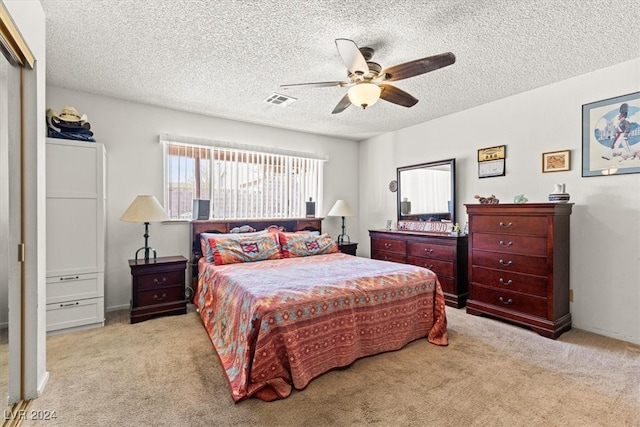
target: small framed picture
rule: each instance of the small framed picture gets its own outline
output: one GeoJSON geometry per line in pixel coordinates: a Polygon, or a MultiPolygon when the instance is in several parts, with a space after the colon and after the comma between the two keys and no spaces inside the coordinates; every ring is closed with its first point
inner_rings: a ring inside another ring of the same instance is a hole
{"type": "Polygon", "coordinates": [[[506,145],[498,146],[481,149],[478,150],[478,174],[479,178],[496,177],[505,175],[506,145]]]}
{"type": "Polygon", "coordinates": [[[542,173],[553,172],[566,171],[570,170],[570,150],[564,150],[560,151],[542,153],[542,173]]]}

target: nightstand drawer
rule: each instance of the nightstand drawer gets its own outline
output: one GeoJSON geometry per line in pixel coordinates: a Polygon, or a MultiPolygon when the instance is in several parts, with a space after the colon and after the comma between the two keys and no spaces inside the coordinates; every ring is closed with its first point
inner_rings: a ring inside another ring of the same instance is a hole
{"type": "Polygon", "coordinates": [[[136,294],[137,300],[136,307],[142,306],[171,303],[185,300],[185,295],[184,286],[174,287],[162,288],[152,290],[140,291],[136,294]]]}
{"type": "Polygon", "coordinates": [[[183,285],[185,282],[185,272],[183,268],[182,270],[140,275],[137,279],[138,290],[142,291],[143,290],[155,289],[179,285],[183,285]]]}

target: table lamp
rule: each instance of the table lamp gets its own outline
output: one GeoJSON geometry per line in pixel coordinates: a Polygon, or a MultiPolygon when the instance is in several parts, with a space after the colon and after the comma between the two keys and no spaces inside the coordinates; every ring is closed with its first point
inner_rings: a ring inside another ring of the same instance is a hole
{"type": "Polygon", "coordinates": [[[153,195],[138,195],[120,218],[120,221],[144,223],[145,227],[145,235],[144,233],[145,242],[144,246],[137,250],[135,254],[135,258],[137,262],[139,252],[144,250],[144,258],[145,262],[149,261],[150,251],[153,251],[153,257],[155,261],[157,258],[156,250],[149,247],[148,243],[149,233],[148,227],[151,222],[158,222],[165,221],[169,219],[161,205],[153,195]]]}
{"type": "Polygon", "coordinates": [[[337,242],[339,245],[345,243],[345,237],[346,239],[346,243],[350,243],[350,238],[345,232],[345,216],[356,216],[346,201],[342,200],[337,200],[327,215],[330,216],[340,216],[342,219],[342,233],[338,237],[337,242]]]}

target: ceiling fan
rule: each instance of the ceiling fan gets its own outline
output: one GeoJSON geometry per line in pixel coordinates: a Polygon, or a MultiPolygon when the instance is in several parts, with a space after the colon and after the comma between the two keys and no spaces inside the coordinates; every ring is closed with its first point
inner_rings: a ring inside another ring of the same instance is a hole
{"type": "Polygon", "coordinates": [[[335,43],[340,56],[348,70],[346,81],[333,81],[309,83],[289,84],[279,86],[284,89],[307,87],[329,87],[333,86],[350,87],[350,89],[335,107],[331,114],[341,113],[352,104],[360,106],[364,109],[374,104],[379,98],[392,103],[406,107],[413,107],[419,100],[406,92],[392,85],[385,83],[409,78],[445,67],[455,62],[455,55],[449,52],[411,61],[393,66],[383,70],[379,64],[370,61],[374,53],[374,49],[367,47],[359,48],[354,41],[347,39],[336,39],[335,43]]]}

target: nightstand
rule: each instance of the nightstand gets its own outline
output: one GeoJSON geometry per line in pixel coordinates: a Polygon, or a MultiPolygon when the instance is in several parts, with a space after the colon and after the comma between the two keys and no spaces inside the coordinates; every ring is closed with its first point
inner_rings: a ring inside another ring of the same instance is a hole
{"type": "Polygon", "coordinates": [[[346,243],[338,244],[338,249],[339,247],[340,252],[355,256],[356,254],[357,246],[358,244],[354,242],[349,242],[351,243],[346,243]]]}
{"type": "Polygon", "coordinates": [[[131,270],[132,280],[131,323],[140,322],[156,316],[165,315],[186,314],[187,301],[185,295],[185,273],[187,259],[181,256],[171,256],[169,257],[159,257],[155,260],[151,259],[147,262],[143,259],[129,260],[129,265],[131,270]]]}

